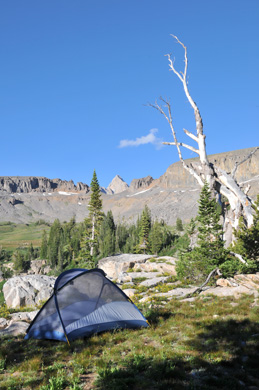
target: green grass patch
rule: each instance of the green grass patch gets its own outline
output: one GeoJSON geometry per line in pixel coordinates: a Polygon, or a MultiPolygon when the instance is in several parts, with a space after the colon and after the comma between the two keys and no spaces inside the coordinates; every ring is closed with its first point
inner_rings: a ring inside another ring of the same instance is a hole
{"type": "Polygon", "coordinates": [[[41,241],[42,235],[44,230],[48,231],[50,229],[49,225],[39,221],[39,222],[28,224],[0,223],[0,245],[2,249],[9,250],[14,250],[19,247],[24,248],[29,247],[32,242],[34,247],[38,247],[41,245],[41,241]]]}
{"type": "Polygon", "coordinates": [[[151,327],[135,330],[115,330],[72,342],[70,347],[65,343],[43,340],[25,340],[21,337],[8,337],[0,340],[0,386],[1,390],[14,389],[31,389],[40,390],[59,389],[63,390],[84,388],[104,390],[118,390],[183,389],[216,390],[243,389],[258,385],[259,381],[258,359],[259,339],[259,307],[253,305],[255,299],[250,296],[243,296],[238,299],[232,298],[207,297],[198,297],[194,302],[182,302],[176,299],[169,302],[163,307],[158,306],[159,299],[138,306],[149,321],[151,327]]]}

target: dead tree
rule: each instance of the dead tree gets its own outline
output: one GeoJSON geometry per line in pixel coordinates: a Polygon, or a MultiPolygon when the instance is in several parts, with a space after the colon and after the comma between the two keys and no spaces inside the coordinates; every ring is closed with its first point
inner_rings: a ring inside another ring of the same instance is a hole
{"type": "Polygon", "coordinates": [[[200,186],[203,186],[206,180],[208,182],[211,190],[220,202],[222,195],[227,198],[230,206],[230,211],[225,214],[224,224],[225,239],[228,245],[232,240],[232,234],[233,228],[237,228],[239,219],[242,215],[248,227],[252,226],[253,220],[253,210],[251,206],[251,199],[247,196],[247,191],[243,191],[238,184],[235,178],[235,173],[238,166],[252,156],[250,155],[234,167],[232,173],[228,173],[222,169],[209,162],[206,150],[205,135],[203,131],[203,123],[201,115],[197,105],[191,96],[188,87],[187,76],[188,60],[186,47],[176,36],[172,35],[175,40],[184,48],[184,71],[180,72],[175,69],[174,63],[171,54],[167,54],[170,69],[180,80],[183,86],[185,94],[194,112],[196,127],[196,134],[184,129],[185,134],[197,143],[196,147],[183,143],[178,141],[173,124],[171,106],[169,100],[160,98],[160,105],[156,100],[155,104],[148,104],[152,107],[159,111],[165,118],[168,122],[172,132],[174,142],[163,142],[167,145],[174,145],[177,149],[180,160],[183,166],[190,174],[194,176],[200,186]],[[181,151],[181,147],[187,148],[198,155],[200,161],[188,162],[184,161],[181,151]]]}

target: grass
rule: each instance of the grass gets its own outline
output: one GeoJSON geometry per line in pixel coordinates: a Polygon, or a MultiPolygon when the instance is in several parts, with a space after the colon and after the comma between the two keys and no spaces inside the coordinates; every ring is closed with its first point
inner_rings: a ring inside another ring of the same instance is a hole
{"type": "Polygon", "coordinates": [[[18,224],[1,222],[0,225],[0,248],[7,250],[14,250],[19,247],[28,247],[32,243],[34,247],[38,247],[41,245],[41,241],[43,230],[49,231],[50,226],[42,222],[41,223],[23,224],[18,224]]]}
{"type": "Polygon", "coordinates": [[[6,338],[1,340],[0,351],[0,390],[15,389],[55,390],[70,389],[78,390],[83,388],[90,389],[109,390],[190,389],[208,390],[225,389],[244,389],[250,386],[259,386],[258,353],[259,343],[259,307],[253,305],[254,299],[249,296],[243,296],[237,300],[233,298],[200,297],[194,302],[171,301],[163,308],[150,305],[139,307],[152,325],[148,328],[136,330],[119,330],[95,335],[87,339],[75,340],[70,347],[65,343],[42,340],[32,340],[26,341],[21,337],[6,338]]]}

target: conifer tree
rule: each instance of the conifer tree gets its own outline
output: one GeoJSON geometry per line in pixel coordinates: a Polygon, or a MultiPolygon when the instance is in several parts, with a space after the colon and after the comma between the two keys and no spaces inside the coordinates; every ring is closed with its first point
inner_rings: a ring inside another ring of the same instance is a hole
{"type": "Polygon", "coordinates": [[[20,251],[15,251],[12,257],[13,257],[14,270],[18,271],[19,272],[25,272],[29,269],[30,265],[30,262],[25,260],[25,258],[24,254],[20,251]]]}
{"type": "Polygon", "coordinates": [[[240,219],[239,224],[239,229],[234,231],[236,239],[234,243],[233,248],[235,252],[241,255],[248,260],[252,260],[255,261],[259,259],[259,194],[256,201],[253,206],[254,211],[253,224],[249,229],[246,225],[243,218],[240,219]]]}
{"type": "Polygon", "coordinates": [[[125,247],[127,240],[129,236],[129,232],[128,229],[124,223],[119,223],[116,228],[115,247],[116,254],[117,253],[125,253],[125,247]]]}
{"type": "Polygon", "coordinates": [[[181,218],[178,217],[176,221],[176,230],[180,232],[181,232],[185,229],[183,229],[183,224],[181,218]]]}
{"type": "Polygon", "coordinates": [[[102,205],[101,192],[99,184],[96,173],[96,171],[94,170],[92,179],[91,184],[91,195],[90,200],[88,205],[89,213],[89,219],[91,223],[91,231],[89,245],[90,243],[90,255],[92,256],[94,255],[94,251],[97,245],[97,240],[99,232],[100,223],[103,217],[102,209],[102,205]]]}
{"type": "Polygon", "coordinates": [[[57,218],[52,225],[49,233],[48,246],[48,261],[50,265],[54,268],[58,263],[58,257],[60,242],[61,244],[62,228],[60,222],[57,218]]]}
{"type": "Polygon", "coordinates": [[[151,214],[150,210],[146,204],[143,210],[140,221],[140,226],[139,241],[138,252],[144,252],[144,253],[150,249],[149,240],[149,235],[151,227],[151,214]]]}
{"type": "Polygon", "coordinates": [[[163,236],[162,227],[160,223],[156,220],[154,222],[150,232],[150,241],[151,251],[152,253],[157,255],[160,251],[162,249],[163,243],[163,236]]]}
{"type": "Polygon", "coordinates": [[[48,242],[47,233],[45,229],[43,232],[41,244],[40,253],[40,257],[41,259],[45,259],[47,258],[48,246],[48,242]]]}
{"type": "Polygon", "coordinates": [[[115,235],[116,229],[114,221],[112,212],[108,211],[107,215],[105,216],[104,217],[100,227],[99,244],[99,249],[100,255],[101,257],[105,257],[113,255],[115,252],[115,235]]]}
{"type": "Polygon", "coordinates": [[[211,197],[208,183],[206,181],[205,184],[201,191],[199,202],[199,206],[197,219],[199,223],[198,230],[198,237],[197,246],[190,252],[181,255],[179,262],[177,264],[177,274],[183,279],[188,279],[197,282],[202,282],[207,275],[216,267],[217,267],[223,263],[228,259],[228,252],[224,247],[224,242],[222,236],[222,227],[219,223],[220,216],[215,199],[211,197]]]}

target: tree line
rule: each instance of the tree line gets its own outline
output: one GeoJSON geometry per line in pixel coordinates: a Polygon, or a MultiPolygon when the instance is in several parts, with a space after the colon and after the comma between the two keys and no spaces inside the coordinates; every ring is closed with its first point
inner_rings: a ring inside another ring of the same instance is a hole
{"type": "Polygon", "coordinates": [[[259,252],[259,195],[253,206],[254,216],[252,226],[248,227],[244,219],[240,218],[239,227],[234,231],[235,239],[233,244],[226,248],[221,220],[222,220],[222,210],[210,191],[209,185],[206,181],[200,193],[198,216],[183,227],[182,219],[178,218],[174,227],[166,225],[163,220],[159,221],[152,218],[151,211],[146,205],[134,224],[129,225],[124,221],[115,223],[112,211],[108,211],[106,215],[102,209],[101,191],[95,170],[91,183],[91,194],[88,206],[89,215],[82,223],[76,223],[75,218],[62,223],[56,218],[48,233],[44,230],[40,248],[35,248],[31,245],[26,252],[17,251],[13,253],[14,269],[26,271],[29,267],[30,261],[36,258],[46,259],[53,271],[60,272],[67,268],[78,267],[91,268],[96,267],[99,259],[121,253],[144,253],[156,255],[176,255],[179,259],[177,263],[177,274],[180,279],[197,283],[202,282],[207,275],[216,270],[224,276],[230,276],[239,272],[247,273],[259,270],[258,264],[259,252]]]}

